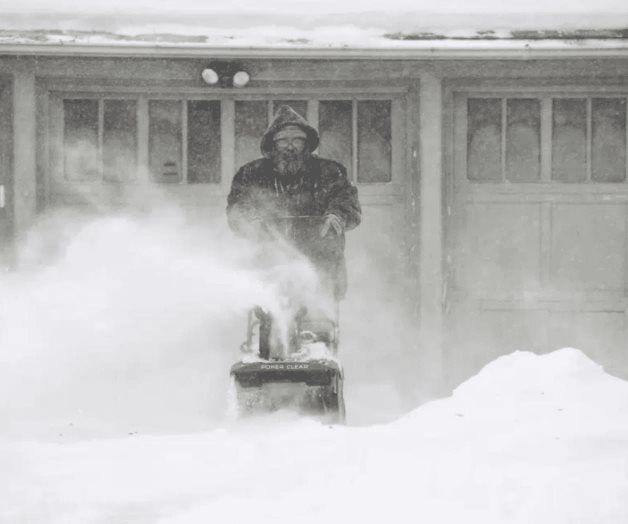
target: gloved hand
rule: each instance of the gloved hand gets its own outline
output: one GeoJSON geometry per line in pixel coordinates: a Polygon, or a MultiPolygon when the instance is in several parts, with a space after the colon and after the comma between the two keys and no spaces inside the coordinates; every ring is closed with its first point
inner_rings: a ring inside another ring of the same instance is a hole
{"type": "Polygon", "coordinates": [[[325,237],[332,228],[335,231],[336,235],[341,235],[344,230],[344,221],[338,216],[334,214],[326,214],[324,218],[323,224],[321,228],[320,235],[321,238],[325,237]]]}
{"type": "Polygon", "coordinates": [[[252,240],[259,241],[265,241],[270,240],[272,236],[270,231],[265,222],[261,219],[256,217],[249,220],[246,224],[241,227],[244,236],[252,240]]]}

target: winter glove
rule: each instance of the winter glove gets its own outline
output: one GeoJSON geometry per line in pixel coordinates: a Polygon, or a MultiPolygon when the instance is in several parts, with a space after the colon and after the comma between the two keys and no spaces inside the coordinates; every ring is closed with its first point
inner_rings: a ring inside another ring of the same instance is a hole
{"type": "Polygon", "coordinates": [[[272,236],[270,231],[265,222],[261,219],[256,217],[251,219],[240,227],[241,231],[245,237],[251,240],[258,241],[266,241],[270,240],[272,236]]]}
{"type": "Polygon", "coordinates": [[[323,224],[321,228],[320,235],[321,239],[325,237],[332,228],[335,231],[336,235],[341,235],[344,230],[344,221],[338,216],[334,214],[325,215],[323,224]]]}

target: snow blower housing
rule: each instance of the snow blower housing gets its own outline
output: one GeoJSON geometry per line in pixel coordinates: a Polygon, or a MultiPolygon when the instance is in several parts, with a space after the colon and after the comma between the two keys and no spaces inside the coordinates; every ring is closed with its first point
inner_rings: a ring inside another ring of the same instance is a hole
{"type": "Polygon", "coordinates": [[[312,361],[277,361],[246,363],[237,363],[232,368],[231,373],[236,385],[238,405],[241,415],[248,415],[276,411],[280,409],[288,409],[306,415],[319,417],[328,423],[344,423],[344,402],[342,396],[342,371],[339,364],[331,360],[314,360],[312,361]]]}
{"type": "Polygon", "coordinates": [[[247,343],[243,344],[243,359],[232,366],[231,375],[235,388],[238,415],[245,416],[287,409],[332,423],[343,423],[345,416],[343,393],[343,370],[336,357],[337,345],[337,321],[317,322],[318,331],[313,331],[314,325],[298,315],[293,321],[286,354],[281,354],[278,341],[264,333],[272,321],[266,313],[260,321],[259,312],[249,314],[249,341],[253,343],[258,339],[258,352],[253,351],[247,343]],[[326,329],[321,329],[326,323],[326,329]]]}
{"type": "Polygon", "coordinates": [[[284,382],[303,383],[309,386],[331,386],[341,373],[339,365],[334,361],[317,360],[304,362],[296,361],[275,361],[256,363],[238,363],[233,366],[232,373],[241,387],[259,387],[266,383],[273,382],[284,382]]]}

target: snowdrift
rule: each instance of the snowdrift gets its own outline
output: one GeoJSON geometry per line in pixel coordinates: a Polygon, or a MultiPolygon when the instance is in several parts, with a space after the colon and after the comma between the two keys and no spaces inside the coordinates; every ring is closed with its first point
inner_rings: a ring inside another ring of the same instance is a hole
{"type": "Polygon", "coordinates": [[[448,398],[429,403],[391,424],[367,427],[329,427],[283,414],[196,434],[159,436],[133,435],[125,438],[76,442],[65,444],[3,440],[0,446],[0,521],[38,523],[147,522],[164,524],[214,522],[337,522],[522,523],[615,523],[628,522],[628,383],[611,376],[576,349],[565,349],[541,356],[522,351],[497,359],[460,387],[448,398]]]}

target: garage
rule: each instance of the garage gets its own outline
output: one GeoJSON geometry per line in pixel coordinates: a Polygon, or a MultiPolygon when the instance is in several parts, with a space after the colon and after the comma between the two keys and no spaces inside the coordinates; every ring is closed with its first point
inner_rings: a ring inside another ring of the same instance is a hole
{"type": "Polygon", "coordinates": [[[95,30],[85,33],[68,28],[45,33],[27,28],[4,33],[0,63],[2,98],[0,218],[4,237],[18,244],[39,219],[58,209],[78,209],[103,214],[122,211],[143,212],[176,205],[191,221],[225,229],[224,205],[236,168],[258,155],[258,139],[279,105],[288,103],[321,131],[320,155],[343,162],[359,191],[364,210],[362,227],[349,234],[347,252],[352,279],[347,305],[361,319],[371,318],[374,303],[386,311],[375,342],[357,324],[348,331],[370,350],[354,357],[366,368],[379,370],[383,350],[391,363],[413,360],[411,366],[394,365],[386,372],[393,381],[406,374],[409,385],[456,385],[497,356],[517,350],[544,352],[573,345],[619,376],[628,374],[626,339],[627,240],[626,121],[628,64],[625,34],[620,30],[569,32],[537,30],[464,34],[390,31],[363,45],[344,43],[345,34],[334,34],[331,42],[275,36],[269,45],[241,45],[245,29],[202,37],[179,34],[132,35],[95,30]],[[228,82],[210,85],[203,78],[203,71],[218,64],[226,70],[245,71],[250,81],[241,87],[228,82]]]}

